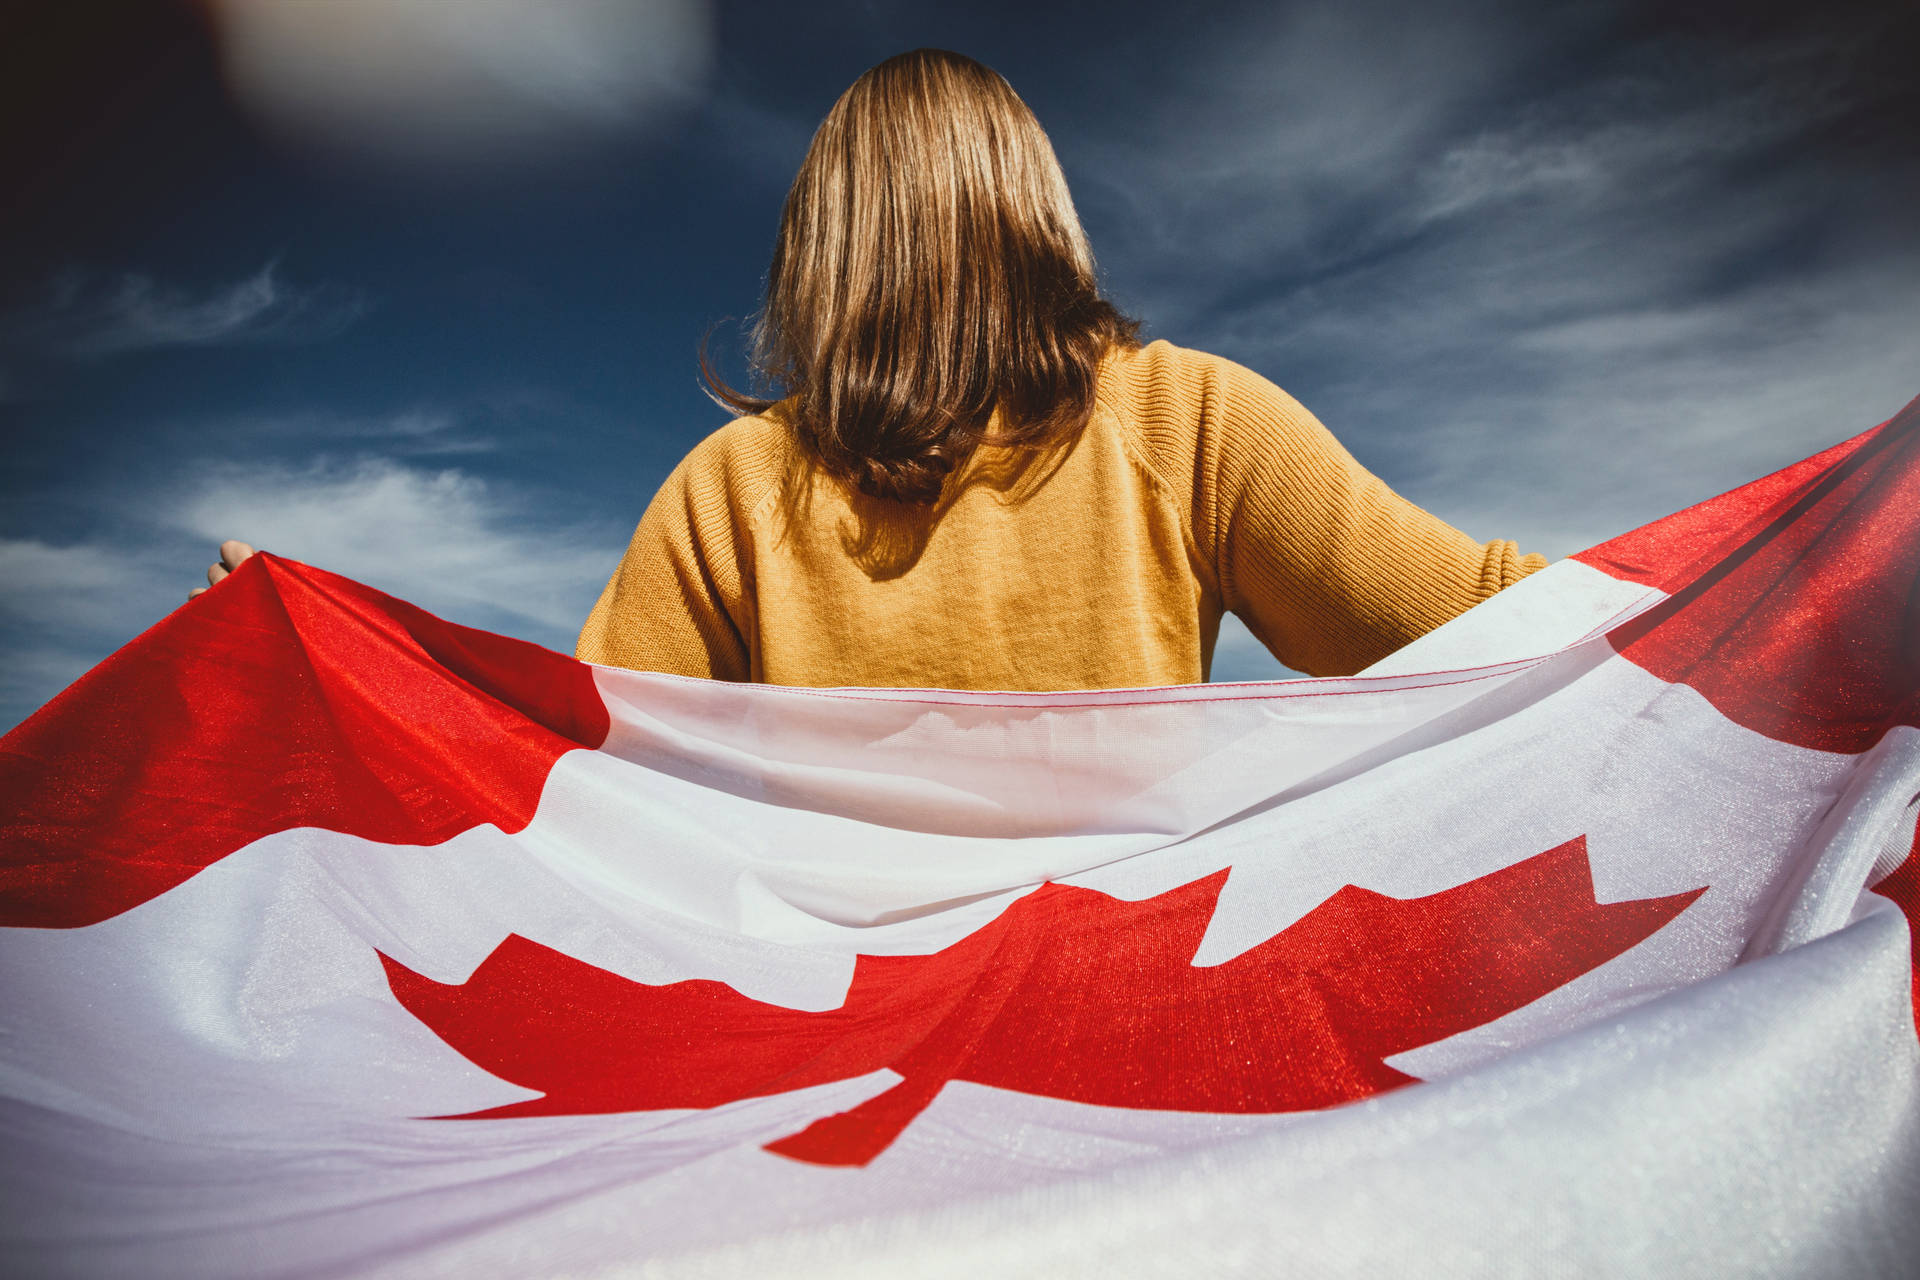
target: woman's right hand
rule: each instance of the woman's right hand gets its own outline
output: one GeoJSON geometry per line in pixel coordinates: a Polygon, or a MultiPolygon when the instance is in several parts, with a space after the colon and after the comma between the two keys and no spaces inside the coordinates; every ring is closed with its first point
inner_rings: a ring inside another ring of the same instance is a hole
{"type": "MultiPolygon", "coordinates": [[[[209,566],[207,576],[209,587],[219,582],[248,558],[256,554],[256,548],[240,540],[227,540],[220,545],[220,562],[209,566]]],[[[187,599],[191,600],[206,591],[208,587],[198,587],[189,591],[187,599]]]]}

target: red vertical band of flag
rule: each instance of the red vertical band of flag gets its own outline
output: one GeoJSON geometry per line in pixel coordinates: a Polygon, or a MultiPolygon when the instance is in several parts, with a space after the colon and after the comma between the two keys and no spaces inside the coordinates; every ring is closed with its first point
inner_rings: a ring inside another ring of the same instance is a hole
{"type": "Polygon", "coordinates": [[[1735,723],[1777,740],[1820,750],[1855,753],[1868,749],[1895,725],[1920,726],[1920,400],[1882,426],[1777,474],[1581,554],[1578,558],[1604,570],[1650,582],[1670,593],[1668,599],[1609,633],[1610,642],[1624,656],[1668,683],[1689,685],[1735,723]]]}

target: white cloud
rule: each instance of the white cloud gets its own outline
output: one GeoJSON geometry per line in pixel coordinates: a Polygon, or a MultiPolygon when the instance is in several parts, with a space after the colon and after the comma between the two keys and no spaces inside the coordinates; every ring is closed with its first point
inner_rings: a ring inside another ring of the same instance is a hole
{"type": "Polygon", "coordinates": [[[0,681],[0,729],[23,718],[83,671],[176,608],[218,555],[218,543],[235,536],[273,552],[365,582],[457,622],[515,635],[570,653],[581,622],[615,565],[630,530],[576,521],[571,512],[543,507],[511,483],[489,482],[456,469],[424,469],[383,457],[303,466],[221,464],[114,502],[115,516],[128,530],[121,540],[60,544],[34,539],[0,540],[0,623],[5,623],[5,676],[0,681]]]}
{"type": "Polygon", "coordinates": [[[0,644],[0,732],[12,726],[183,599],[192,575],[190,553],[184,545],[172,546],[176,559],[170,562],[164,540],[140,538],[121,545],[102,542],[62,544],[36,539],[0,539],[0,644]]]}
{"type": "Polygon", "coordinates": [[[34,539],[0,539],[0,612],[62,630],[89,629],[113,625],[123,615],[125,598],[143,582],[143,570],[128,553],[111,547],[87,544],[57,545],[34,539]]]}
{"type": "Polygon", "coordinates": [[[628,530],[572,524],[567,513],[540,510],[516,489],[455,469],[427,470],[380,458],[349,464],[318,464],[302,468],[267,465],[227,465],[208,472],[170,517],[175,526],[201,537],[209,548],[230,537],[364,581],[450,618],[512,631],[567,650],[616,561],[628,530]]]}

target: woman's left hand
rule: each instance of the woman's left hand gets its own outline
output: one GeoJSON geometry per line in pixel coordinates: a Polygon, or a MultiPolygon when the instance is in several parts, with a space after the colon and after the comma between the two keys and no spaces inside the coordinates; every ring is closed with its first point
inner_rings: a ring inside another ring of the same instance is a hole
{"type": "MultiPolygon", "coordinates": [[[[216,584],[227,576],[248,558],[256,554],[256,549],[248,543],[237,540],[226,540],[220,547],[221,561],[208,567],[207,576],[209,586],[216,584]]],[[[187,599],[191,600],[209,588],[198,587],[189,591],[187,599]]]]}

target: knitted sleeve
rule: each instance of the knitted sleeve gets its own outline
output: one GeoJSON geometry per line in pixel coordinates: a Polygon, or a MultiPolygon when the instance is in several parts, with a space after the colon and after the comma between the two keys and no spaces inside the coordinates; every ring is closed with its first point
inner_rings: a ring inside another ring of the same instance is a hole
{"type": "Polygon", "coordinates": [[[576,657],[591,663],[734,681],[750,679],[750,655],[743,624],[747,607],[740,569],[744,535],[737,530],[733,508],[710,441],[693,452],[676,467],[647,508],[620,563],[588,617],[576,647],[576,657]]]}
{"type": "Polygon", "coordinates": [[[1285,664],[1317,676],[1354,673],[1546,564],[1540,555],[1522,556],[1509,541],[1479,542],[1401,497],[1357,462],[1312,414],[1274,384],[1241,366],[1214,358],[1202,402],[1194,509],[1195,535],[1212,554],[1223,601],[1285,664]]]}

